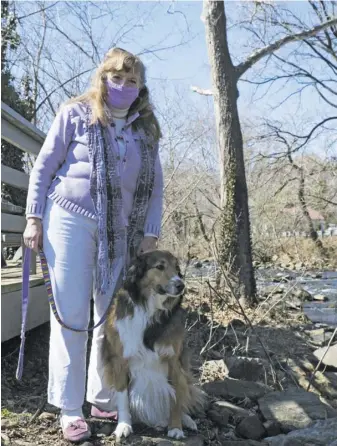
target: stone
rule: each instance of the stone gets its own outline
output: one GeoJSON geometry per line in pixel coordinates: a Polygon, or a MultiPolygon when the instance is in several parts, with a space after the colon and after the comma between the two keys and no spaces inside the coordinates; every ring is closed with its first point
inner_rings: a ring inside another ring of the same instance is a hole
{"type": "Polygon", "coordinates": [[[201,261],[196,261],[193,265],[194,268],[201,268],[203,265],[201,261]]]}
{"type": "Polygon", "coordinates": [[[319,362],[322,358],[322,364],[326,365],[327,366],[331,366],[337,368],[337,344],[336,344],[329,347],[322,347],[314,351],[314,355],[318,360],[319,362]]]}
{"type": "Polygon", "coordinates": [[[273,392],[269,393],[258,400],[259,408],[262,414],[265,419],[279,422],[283,431],[286,430],[300,429],[308,426],[313,421],[319,419],[331,418],[337,416],[337,411],[327,404],[321,401],[317,394],[306,392],[304,389],[290,388],[281,392],[273,392]]]}
{"type": "Polygon", "coordinates": [[[228,409],[218,410],[214,408],[211,408],[208,412],[207,414],[211,421],[220,426],[227,426],[229,421],[229,419],[232,414],[228,409]]]}
{"type": "Polygon", "coordinates": [[[337,417],[325,420],[319,420],[312,423],[306,428],[293,431],[286,435],[284,434],[273,437],[269,437],[265,439],[269,446],[337,446],[337,417]]]}
{"type": "Polygon", "coordinates": [[[250,381],[238,380],[230,378],[226,378],[225,380],[216,382],[210,382],[203,385],[204,390],[209,394],[215,395],[219,397],[228,398],[234,398],[239,399],[248,398],[252,400],[256,400],[272,390],[269,387],[263,384],[250,381]]]}
{"type": "Polygon", "coordinates": [[[271,286],[266,286],[262,288],[261,293],[262,296],[267,297],[270,295],[279,295],[284,293],[284,285],[269,285],[271,286]]]}
{"type": "Polygon", "coordinates": [[[55,420],[55,414],[47,412],[44,412],[40,414],[38,418],[41,420],[55,420]]]}
{"type": "Polygon", "coordinates": [[[202,377],[203,379],[207,377],[207,381],[212,381],[220,379],[224,379],[227,376],[228,372],[225,362],[223,359],[218,359],[220,360],[215,360],[205,361],[202,367],[202,377]]]}
{"type": "Polygon", "coordinates": [[[332,335],[332,333],[328,332],[323,328],[318,328],[320,329],[310,330],[306,330],[305,332],[310,338],[312,343],[316,345],[322,346],[326,345],[329,341],[332,335]]]}
{"type": "Polygon", "coordinates": [[[96,434],[98,437],[111,436],[114,431],[116,426],[112,423],[104,423],[96,432],[96,434]]]}
{"type": "Polygon", "coordinates": [[[258,358],[252,358],[231,356],[229,357],[225,357],[225,363],[228,370],[228,376],[232,378],[238,379],[242,379],[252,381],[257,381],[264,373],[264,365],[262,361],[258,358]]]}
{"type": "Polygon", "coordinates": [[[195,436],[187,439],[184,444],[186,445],[184,446],[203,446],[204,444],[204,439],[200,436],[195,436]]]}
{"type": "Polygon", "coordinates": [[[313,300],[316,301],[327,301],[329,300],[328,297],[322,294],[317,294],[313,296],[313,300]]]}
{"type": "Polygon", "coordinates": [[[264,427],[266,432],[266,435],[269,437],[275,436],[281,434],[282,432],[280,423],[279,423],[275,421],[269,420],[264,423],[263,424],[264,427]]]}
{"type": "Polygon", "coordinates": [[[311,301],[313,300],[313,296],[307,291],[300,287],[296,287],[291,291],[291,295],[298,298],[302,301],[311,301]]]}
{"type": "Polygon", "coordinates": [[[250,414],[249,410],[245,409],[227,401],[225,401],[219,400],[221,401],[217,401],[212,404],[211,409],[214,409],[218,411],[223,411],[221,410],[229,411],[233,417],[246,417],[250,415],[250,414]]]}
{"type": "Polygon", "coordinates": [[[172,442],[167,440],[162,440],[164,441],[159,441],[161,442],[157,443],[157,446],[173,446],[173,443],[172,442]]]}
{"type": "Polygon", "coordinates": [[[262,439],[266,432],[264,427],[262,423],[257,415],[253,415],[243,419],[236,427],[236,433],[242,437],[248,439],[257,440],[262,439]]]}

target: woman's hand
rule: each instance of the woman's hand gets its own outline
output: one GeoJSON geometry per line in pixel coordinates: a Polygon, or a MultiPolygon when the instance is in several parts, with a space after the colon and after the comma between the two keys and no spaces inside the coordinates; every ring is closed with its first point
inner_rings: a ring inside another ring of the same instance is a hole
{"type": "Polygon", "coordinates": [[[157,248],[157,241],[158,241],[156,237],[149,236],[145,236],[142,241],[139,247],[138,251],[138,255],[142,253],[147,251],[154,250],[157,248]]]}
{"type": "Polygon", "coordinates": [[[41,219],[34,217],[29,217],[27,220],[27,224],[23,235],[25,246],[38,252],[39,248],[42,248],[42,223],[41,219]]]}

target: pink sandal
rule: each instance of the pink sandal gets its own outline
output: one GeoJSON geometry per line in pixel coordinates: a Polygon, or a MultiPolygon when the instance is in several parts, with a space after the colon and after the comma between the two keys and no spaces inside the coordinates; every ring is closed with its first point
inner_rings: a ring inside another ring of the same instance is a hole
{"type": "Polygon", "coordinates": [[[92,406],[91,411],[91,416],[97,418],[106,419],[110,419],[116,421],[117,421],[117,413],[116,411],[112,412],[103,411],[99,409],[95,406],[92,406]]]}
{"type": "Polygon", "coordinates": [[[64,439],[75,443],[78,442],[89,439],[91,436],[91,432],[89,427],[87,423],[82,419],[79,419],[69,424],[64,428],[62,428],[64,439]]]}

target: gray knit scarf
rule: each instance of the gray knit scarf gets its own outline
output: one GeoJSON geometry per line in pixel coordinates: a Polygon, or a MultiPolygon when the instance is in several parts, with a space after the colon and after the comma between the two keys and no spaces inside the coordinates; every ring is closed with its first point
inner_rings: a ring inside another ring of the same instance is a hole
{"type": "Polygon", "coordinates": [[[91,164],[90,191],[96,213],[98,226],[98,241],[96,275],[96,291],[100,294],[104,294],[111,288],[113,273],[113,263],[115,259],[124,256],[126,262],[134,256],[144,235],[144,226],[149,200],[153,190],[155,165],[157,153],[157,144],[152,143],[150,138],[140,131],[140,142],[141,168],[138,176],[132,211],[127,228],[123,225],[122,214],[123,205],[121,187],[121,179],[118,173],[116,154],[118,150],[115,146],[116,142],[111,140],[107,129],[99,123],[91,124],[91,108],[87,105],[86,118],[86,129],[88,141],[89,155],[91,164]]]}

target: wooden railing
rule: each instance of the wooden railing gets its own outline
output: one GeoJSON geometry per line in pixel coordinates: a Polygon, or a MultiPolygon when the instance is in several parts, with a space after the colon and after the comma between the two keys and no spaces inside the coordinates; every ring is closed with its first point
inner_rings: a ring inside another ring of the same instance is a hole
{"type": "MultiPolygon", "coordinates": [[[[16,147],[25,152],[37,156],[45,138],[45,134],[7,105],[1,102],[1,134],[2,138],[16,147]]],[[[7,166],[1,165],[1,182],[23,189],[28,189],[29,176],[27,173],[21,172],[7,166]]],[[[23,232],[25,225],[25,217],[1,212],[2,232],[19,233],[23,232]]]]}
{"type": "MultiPolygon", "coordinates": [[[[26,153],[37,156],[45,138],[45,134],[7,105],[1,102],[1,138],[26,153]]],[[[11,267],[3,270],[1,292],[1,340],[5,341],[19,334],[21,323],[21,275],[14,266],[12,279],[11,267]]],[[[2,201],[1,206],[1,226],[2,246],[20,246],[26,222],[23,209],[2,201]]],[[[31,301],[27,321],[27,329],[33,328],[49,320],[49,313],[48,302],[42,276],[36,275],[31,277],[30,283],[31,293],[31,301]]],[[[26,173],[1,164],[1,182],[27,191],[30,176],[26,173]]],[[[32,256],[31,273],[36,274],[36,256],[32,256]]],[[[22,244],[22,255],[25,250],[22,244]]]]}

